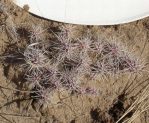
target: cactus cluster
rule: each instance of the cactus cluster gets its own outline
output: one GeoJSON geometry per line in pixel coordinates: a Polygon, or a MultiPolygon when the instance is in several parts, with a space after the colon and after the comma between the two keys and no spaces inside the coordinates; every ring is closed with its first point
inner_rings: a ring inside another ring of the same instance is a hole
{"type": "MultiPolygon", "coordinates": [[[[65,27],[61,32],[54,34],[55,38],[45,43],[41,41],[41,38],[31,38],[33,43],[27,46],[26,51],[25,49],[24,54],[25,60],[27,65],[26,78],[30,83],[32,87],[37,93],[34,93],[34,98],[36,97],[37,100],[43,100],[40,102],[45,102],[50,101],[50,96],[55,89],[64,88],[70,92],[81,94],[92,94],[94,95],[99,93],[98,89],[93,88],[89,87],[81,87],[80,85],[82,82],[82,78],[88,76],[92,79],[98,79],[102,77],[117,75],[121,73],[136,73],[139,71],[143,70],[144,66],[138,60],[133,57],[128,53],[126,48],[122,47],[122,45],[115,42],[105,41],[97,39],[93,39],[88,35],[84,36],[84,38],[78,39],[71,39],[69,36],[69,28],[65,27]]],[[[39,37],[38,33],[32,32],[33,36],[30,37],[39,37]]],[[[34,29],[37,30],[39,29],[34,29]]]]}

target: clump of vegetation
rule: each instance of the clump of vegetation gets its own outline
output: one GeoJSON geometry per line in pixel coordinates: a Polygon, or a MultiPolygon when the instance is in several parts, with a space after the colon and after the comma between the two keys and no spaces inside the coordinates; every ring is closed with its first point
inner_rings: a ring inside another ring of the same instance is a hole
{"type": "Polygon", "coordinates": [[[104,42],[103,42],[98,41],[93,43],[92,48],[93,52],[95,52],[97,54],[98,58],[95,63],[91,65],[91,69],[93,73],[97,76],[102,75],[105,77],[107,75],[113,76],[117,75],[116,76],[123,73],[132,73],[137,74],[142,71],[145,67],[143,63],[136,58],[131,54],[131,56],[127,49],[122,47],[124,45],[122,44],[119,45],[119,44],[115,42],[113,44],[113,42],[111,43],[106,41],[104,42]]]}
{"type": "MultiPolygon", "coordinates": [[[[55,40],[50,40],[49,42],[45,41],[43,42],[39,40],[41,38],[34,38],[34,43],[29,44],[24,52],[24,56],[27,66],[26,79],[32,84],[33,90],[38,90],[37,93],[38,97],[44,97],[43,94],[50,95],[50,91],[61,88],[64,88],[70,92],[75,92],[79,94],[98,94],[98,89],[90,88],[91,87],[84,88],[80,86],[81,82],[81,77],[85,77],[87,74],[92,79],[99,79],[102,77],[113,76],[117,76],[124,73],[137,73],[143,70],[144,68],[143,64],[128,53],[127,49],[123,48],[119,43],[119,45],[115,42],[104,41],[97,39],[98,40],[92,39],[87,35],[83,38],[74,40],[67,36],[69,35],[66,27],[62,29],[66,29],[58,33],[54,33],[55,37],[55,40]],[[95,59],[93,62],[91,54],[95,54],[95,59]],[[49,92],[44,92],[47,90],[49,92]],[[41,94],[41,96],[38,95],[41,94]]],[[[30,37],[39,37],[38,32],[32,32],[30,37]]],[[[33,38],[29,39],[33,41],[33,38]]],[[[33,30],[38,30],[37,28],[33,30]]]]}

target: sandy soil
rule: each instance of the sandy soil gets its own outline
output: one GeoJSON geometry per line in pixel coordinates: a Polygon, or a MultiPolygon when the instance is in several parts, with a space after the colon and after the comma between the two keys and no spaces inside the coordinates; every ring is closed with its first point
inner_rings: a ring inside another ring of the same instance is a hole
{"type": "MultiPolygon", "coordinates": [[[[5,59],[4,56],[16,54],[24,50],[27,45],[29,44],[28,40],[29,32],[32,28],[33,25],[37,26],[41,26],[45,30],[43,34],[44,35],[43,39],[48,40],[52,37],[51,30],[55,32],[59,31],[59,28],[66,24],[56,22],[42,19],[28,13],[28,8],[27,6],[22,9],[10,3],[6,0],[0,0],[4,2],[9,12],[10,12],[11,18],[6,16],[7,15],[0,11],[0,52],[1,56],[0,69],[0,123],[115,123],[124,113],[127,109],[137,97],[142,89],[149,83],[147,73],[142,71],[141,75],[136,75],[128,74],[113,78],[111,77],[106,80],[91,81],[86,78],[84,80],[89,85],[97,88],[100,90],[100,94],[96,96],[70,94],[66,91],[60,92],[58,91],[54,93],[52,102],[49,105],[40,107],[40,105],[29,98],[29,92],[26,91],[27,86],[26,81],[23,77],[24,71],[20,66],[21,63],[13,58],[5,59]],[[16,41],[16,35],[12,35],[11,30],[13,32],[12,25],[15,25],[17,29],[17,33],[19,36],[19,41],[16,41]],[[13,20],[14,23],[10,22],[13,20]]],[[[149,18],[145,18],[145,19],[134,22],[127,24],[118,25],[112,26],[88,26],[74,25],[75,28],[71,30],[70,37],[73,38],[77,38],[81,37],[87,33],[86,30],[89,30],[92,36],[95,37],[101,36],[109,40],[114,40],[121,43],[124,43],[129,52],[133,54],[140,59],[142,59],[145,63],[149,63],[149,18]]],[[[133,123],[148,123],[149,119],[149,113],[145,112],[139,117],[133,123]]],[[[133,110],[132,112],[124,118],[126,119],[133,114],[133,110]]],[[[144,68],[148,71],[148,65],[144,68]]]]}

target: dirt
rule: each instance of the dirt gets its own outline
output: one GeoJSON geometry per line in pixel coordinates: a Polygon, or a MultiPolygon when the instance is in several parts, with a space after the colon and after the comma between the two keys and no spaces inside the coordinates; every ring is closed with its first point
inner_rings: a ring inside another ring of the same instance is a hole
{"type": "MultiPolygon", "coordinates": [[[[29,97],[29,93],[30,92],[26,91],[27,83],[24,77],[24,69],[20,66],[24,64],[24,61],[17,60],[13,57],[6,58],[4,57],[10,55],[22,58],[19,53],[23,51],[29,43],[29,36],[33,26],[41,26],[44,30],[42,39],[47,40],[51,39],[53,35],[51,32],[59,32],[61,27],[68,24],[61,23],[43,19],[31,14],[28,11],[30,7],[26,6],[22,9],[13,4],[6,0],[1,0],[6,6],[6,7],[10,13],[11,18],[7,16],[7,15],[0,11],[0,53],[1,57],[0,68],[0,123],[114,123],[120,118],[133,102],[137,97],[142,89],[149,83],[148,78],[148,74],[142,71],[140,75],[127,74],[116,77],[110,77],[106,79],[100,79],[97,81],[89,80],[88,78],[84,78],[84,83],[88,82],[87,85],[98,88],[101,92],[99,94],[94,96],[90,95],[83,95],[71,94],[66,91],[55,91],[52,98],[52,102],[45,106],[41,106],[35,101],[29,97]],[[17,30],[16,34],[13,32],[12,26],[15,26],[17,30]],[[16,35],[17,34],[19,38],[16,41],[16,35]]],[[[101,37],[106,38],[106,40],[116,41],[116,42],[124,44],[129,53],[134,55],[146,63],[149,62],[149,17],[141,20],[126,24],[117,25],[111,26],[93,26],[73,25],[74,27],[70,32],[69,36],[73,39],[82,37],[87,34],[87,30],[89,30],[92,37],[101,37]]],[[[147,111],[139,117],[133,123],[148,123],[149,119],[149,115],[147,111]]],[[[129,118],[134,114],[132,110],[123,120],[129,118]]],[[[148,64],[145,66],[145,70],[148,71],[148,64]]]]}

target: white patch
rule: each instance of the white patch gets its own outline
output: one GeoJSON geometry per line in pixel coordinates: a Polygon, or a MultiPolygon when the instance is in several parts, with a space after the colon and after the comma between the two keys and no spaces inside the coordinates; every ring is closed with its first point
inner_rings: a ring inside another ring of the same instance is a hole
{"type": "Polygon", "coordinates": [[[16,4],[22,7],[26,4],[28,4],[30,8],[30,10],[29,11],[39,16],[53,20],[64,22],[77,24],[92,25],[108,25],[124,23],[134,21],[149,16],[149,0],[16,0],[16,4]]]}

